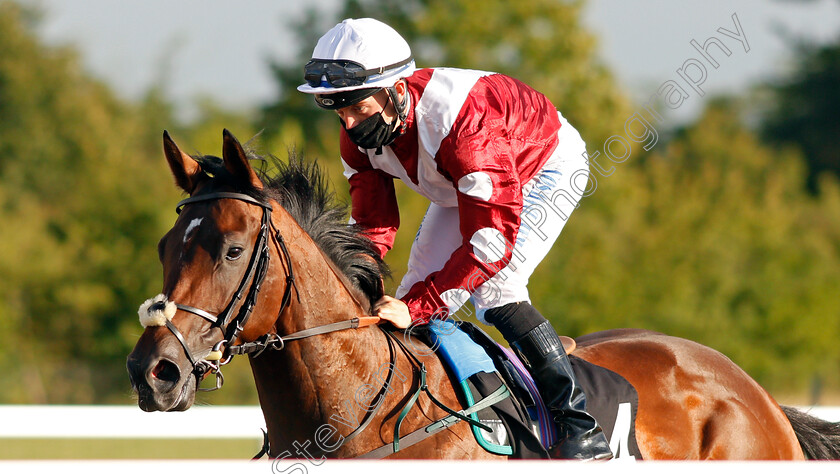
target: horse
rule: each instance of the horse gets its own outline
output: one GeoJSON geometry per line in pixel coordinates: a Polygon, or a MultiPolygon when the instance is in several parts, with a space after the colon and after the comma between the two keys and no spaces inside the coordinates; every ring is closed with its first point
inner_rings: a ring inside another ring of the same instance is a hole
{"type": "MultiPolygon", "coordinates": [[[[439,423],[462,405],[447,371],[437,357],[423,357],[420,365],[416,354],[433,352],[416,338],[412,351],[370,312],[373,304],[384,294],[383,278],[389,271],[368,239],[346,221],[346,206],[336,201],[318,165],[306,162],[291,151],[288,162],[277,161],[273,175],[252,166],[252,158],[229,131],[224,130],[222,157],[186,155],[164,131],[164,154],[178,187],[190,196],[177,205],[178,219],[157,245],[163,268],[163,292],[145,303],[138,312],[145,329],[127,360],[128,375],[140,408],[145,411],[179,411],[191,408],[201,380],[215,374],[220,387],[222,366],[235,355],[248,354],[267,430],[265,451],[273,458],[357,458],[389,445],[387,458],[500,459],[475,443],[468,423],[439,423]],[[438,421],[437,432],[397,444],[438,421]]],[[[755,381],[722,353],[692,341],[645,330],[613,329],[580,337],[573,355],[621,375],[638,390],[636,438],[643,459],[678,460],[744,459],[777,460],[840,458],[840,424],[824,422],[791,408],[782,407],[755,381]]]]}

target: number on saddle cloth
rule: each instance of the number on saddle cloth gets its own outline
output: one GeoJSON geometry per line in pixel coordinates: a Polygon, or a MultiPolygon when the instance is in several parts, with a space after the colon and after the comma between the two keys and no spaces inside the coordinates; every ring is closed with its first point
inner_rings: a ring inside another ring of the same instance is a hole
{"type": "MultiPolygon", "coordinates": [[[[504,385],[510,390],[511,386],[508,375],[509,369],[499,357],[503,353],[487,334],[470,323],[434,320],[427,326],[431,345],[460,384],[462,398],[469,407],[475,405],[504,385]]],[[[548,454],[536,434],[524,403],[519,397],[508,396],[500,401],[479,411],[473,418],[494,429],[492,434],[473,426],[473,432],[480,445],[491,453],[512,456],[518,458],[547,458],[548,454]]],[[[513,391],[518,394],[522,391],[517,386],[513,391]]]]}

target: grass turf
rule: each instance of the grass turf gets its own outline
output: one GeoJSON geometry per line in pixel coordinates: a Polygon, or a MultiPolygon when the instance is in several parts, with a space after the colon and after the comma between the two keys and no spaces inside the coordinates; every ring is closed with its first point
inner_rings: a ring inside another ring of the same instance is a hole
{"type": "Polygon", "coordinates": [[[43,438],[45,439],[0,439],[0,460],[72,459],[249,459],[260,450],[263,441],[244,439],[93,439],[43,438]]]}

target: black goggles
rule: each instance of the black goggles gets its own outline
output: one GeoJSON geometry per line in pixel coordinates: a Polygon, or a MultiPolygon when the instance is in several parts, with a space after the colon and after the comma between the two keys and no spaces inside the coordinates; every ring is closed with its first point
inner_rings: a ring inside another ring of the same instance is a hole
{"type": "Polygon", "coordinates": [[[369,76],[382,74],[386,71],[409,64],[414,59],[410,57],[402,61],[390,65],[372,69],[366,69],[356,62],[344,60],[326,60],[314,59],[309,61],[304,67],[304,78],[311,87],[323,87],[328,85],[334,87],[349,87],[363,85],[369,76]]]}

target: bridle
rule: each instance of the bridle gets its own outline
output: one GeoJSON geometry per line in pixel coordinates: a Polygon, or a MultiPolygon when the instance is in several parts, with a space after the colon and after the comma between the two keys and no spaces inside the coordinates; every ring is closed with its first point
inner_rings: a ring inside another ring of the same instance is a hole
{"type": "MultiPolygon", "coordinates": [[[[272,205],[242,193],[228,192],[216,192],[189,197],[179,202],[175,210],[179,215],[184,206],[199,202],[223,199],[234,199],[261,207],[263,212],[260,229],[248,267],[229,303],[221,314],[215,315],[203,309],[171,301],[179,310],[201,317],[220,329],[223,336],[204,357],[195,357],[182,334],[169,318],[165,324],[179,342],[193,367],[197,385],[208,372],[217,376],[215,388],[197,388],[206,392],[219,389],[224,381],[220,366],[228,364],[234,355],[245,354],[257,357],[268,349],[283,350],[286,342],[342,330],[360,328],[376,324],[381,319],[377,317],[359,317],[302,330],[283,336],[268,333],[257,340],[236,345],[233,344],[247,323],[253,310],[270,261],[269,240],[273,241],[286,268],[286,285],[277,318],[290,306],[293,289],[298,293],[290,254],[280,231],[271,220],[272,205]],[[232,316],[250,281],[250,286],[237,314],[232,316]]],[[[377,402],[374,409],[367,412],[360,425],[343,438],[345,443],[366,429],[381,406],[394,377],[398,346],[409,360],[415,373],[419,377],[417,389],[403,408],[395,425],[394,441],[361,456],[363,458],[382,458],[400,450],[400,442],[405,447],[414,444],[462,420],[489,431],[486,426],[468,417],[468,411],[455,412],[432,396],[426,384],[426,368],[397,337],[387,331],[383,331],[389,346],[390,362],[388,375],[376,397],[377,402]],[[425,391],[430,400],[447,412],[448,416],[403,437],[399,434],[400,424],[421,393],[425,391]]],[[[471,408],[475,411],[488,405],[490,401],[496,402],[499,397],[495,394],[482,403],[471,408]]],[[[265,442],[262,449],[255,459],[269,452],[268,437],[264,431],[265,442]]],[[[165,306],[167,302],[159,302],[155,305],[165,306]]]]}
{"type": "Polygon", "coordinates": [[[277,318],[290,306],[293,288],[298,294],[291,257],[281,232],[271,220],[272,206],[244,193],[226,192],[215,192],[190,197],[178,202],[175,212],[180,213],[184,206],[195,203],[223,199],[234,199],[258,206],[263,210],[260,228],[248,268],[228,304],[221,314],[215,315],[208,311],[190,305],[174,302],[176,308],[209,321],[213,327],[218,327],[224,336],[205,356],[196,358],[179,329],[168,318],[165,324],[182,346],[198,382],[208,373],[216,374],[216,385],[211,388],[197,388],[203,391],[219,390],[224,381],[220,367],[229,363],[234,355],[249,354],[253,357],[257,357],[267,350],[283,350],[286,342],[346,329],[353,329],[373,325],[379,321],[379,317],[359,317],[306,329],[283,336],[267,333],[257,340],[236,345],[233,344],[247,323],[254,309],[262,283],[267,273],[270,261],[269,240],[274,242],[286,270],[286,285],[277,318]],[[234,318],[234,312],[240,300],[244,300],[234,318]],[[250,282],[247,294],[244,293],[250,282]]]}
{"type": "Polygon", "coordinates": [[[231,360],[235,346],[231,345],[237,338],[247,323],[253,311],[262,284],[267,272],[270,259],[269,240],[273,241],[284,261],[287,273],[285,289],[278,315],[282,314],[291,302],[292,289],[297,290],[291,258],[281,232],[274,225],[271,219],[272,208],[270,204],[263,202],[243,193],[225,192],[216,192],[189,197],[179,202],[175,209],[179,215],[184,206],[195,203],[223,199],[234,199],[261,207],[262,211],[261,225],[247,269],[231,299],[221,314],[215,315],[205,310],[185,304],[174,302],[177,309],[196,315],[208,321],[222,332],[223,338],[217,342],[206,356],[199,358],[194,356],[183,335],[170,320],[166,320],[166,326],[178,340],[193,368],[198,382],[209,372],[217,376],[216,387],[208,389],[198,389],[207,391],[219,389],[224,381],[220,368],[231,360]],[[234,317],[238,305],[239,309],[234,317]],[[250,281],[250,286],[245,293],[250,281]]]}

